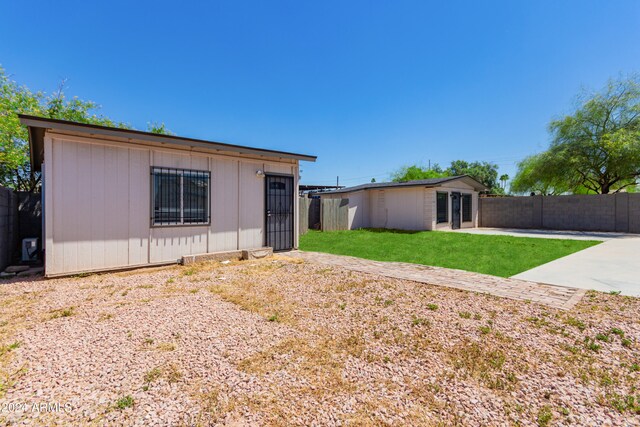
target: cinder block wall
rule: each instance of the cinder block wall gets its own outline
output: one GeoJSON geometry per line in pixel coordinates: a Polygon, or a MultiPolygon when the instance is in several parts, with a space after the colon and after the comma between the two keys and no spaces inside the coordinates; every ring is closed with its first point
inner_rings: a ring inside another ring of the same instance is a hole
{"type": "Polygon", "coordinates": [[[616,212],[615,195],[575,195],[571,196],[566,196],[544,197],[542,206],[543,228],[563,230],[606,231],[616,231],[616,212]]]}
{"type": "Polygon", "coordinates": [[[480,227],[511,228],[534,228],[587,231],[610,231],[640,233],[640,194],[621,193],[605,195],[534,196],[494,198],[480,198],[479,210],[480,227]]]}
{"type": "Polygon", "coordinates": [[[0,271],[10,264],[17,247],[18,232],[17,199],[17,195],[11,190],[0,186],[0,271]]]}
{"type": "Polygon", "coordinates": [[[640,233],[640,194],[629,194],[628,201],[628,226],[629,232],[634,233],[640,233]]]}
{"type": "Polygon", "coordinates": [[[509,228],[538,228],[542,227],[541,218],[541,196],[534,196],[530,197],[479,198],[479,226],[484,227],[509,228]]]}

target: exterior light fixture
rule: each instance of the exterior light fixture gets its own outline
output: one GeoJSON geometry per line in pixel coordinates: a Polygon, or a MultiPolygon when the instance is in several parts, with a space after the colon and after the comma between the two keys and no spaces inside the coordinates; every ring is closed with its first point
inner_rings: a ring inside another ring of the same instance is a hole
{"type": "Polygon", "coordinates": [[[265,176],[265,174],[263,170],[260,169],[256,171],[256,176],[260,178],[264,178],[265,176]]]}

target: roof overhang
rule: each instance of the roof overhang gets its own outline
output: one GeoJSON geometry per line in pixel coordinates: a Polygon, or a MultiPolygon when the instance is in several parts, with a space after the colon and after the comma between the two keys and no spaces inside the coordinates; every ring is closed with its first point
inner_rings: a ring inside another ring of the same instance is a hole
{"type": "Polygon", "coordinates": [[[274,158],[316,162],[317,156],[280,151],[243,146],[170,135],[164,135],[147,132],[74,122],[20,114],[19,119],[22,124],[28,127],[31,163],[32,170],[39,171],[44,160],[44,137],[47,130],[53,131],[68,132],[109,137],[124,138],[130,140],[138,140],[154,144],[171,144],[180,146],[198,148],[274,158]]]}

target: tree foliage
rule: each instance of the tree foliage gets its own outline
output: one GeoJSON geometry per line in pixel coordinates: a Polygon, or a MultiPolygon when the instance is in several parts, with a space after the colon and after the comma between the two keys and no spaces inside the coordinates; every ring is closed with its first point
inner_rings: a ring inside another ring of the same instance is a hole
{"type": "Polygon", "coordinates": [[[403,182],[422,179],[437,178],[461,175],[469,175],[490,188],[492,193],[496,193],[501,194],[503,190],[498,183],[497,179],[498,175],[497,165],[487,162],[469,162],[462,160],[454,160],[446,170],[436,164],[430,168],[421,167],[417,165],[405,166],[401,168],[392,174],[392,180],[395,182],[403,182]]]}
{"type": "Polygon", "coordinates": [[[147,131],[151,133],[167,135],[175,135],[171,131],[167,129],[165,124],[163,123],[158,123],[154,122],[152,123],[148,123],[147,126],[147,131]]]}
{"type": "Polygon", "coordinates": [[[512,190],[520,192],[537,192],[543,194],[558,194],[566,192],[581,193],[586,192],[604,194],[635,186],[640,175],[640,81],[636,75],[629,78],[609,81],[605,88],[597,93],[589,95],[584,93],[578,98],[578,104],[573,114],[553,121],[549,125],[552,141],[548,150],[540,154],[526,158],[519,165],[518,172],[512,183],[512,190]]]}
{"type": "Polygon", "coordinates": [[[481,162],[477,161],[473,162],[469,162],[462,160],[455,160],[457,161],[452,161],[450,166],[446,171],[449,176],[464,175],[469,175],[489,188],[491,193],[496,194],[500,194],[504,192],[498,182],[498,165],[488,162],[481,162]]]}
{"type": "Polygon", "coordinates": [[[506,190],[506,186],[509,179],[509,175],[507,174],[502,174],[499,178],[499,180],[504,191],[505,188],[506,190]]]}
{"type": "Polygon", "coordinates": [[[444,170],[437,164],[434,164],[431,168],[423,167],[416,165],[403,166],[391,175],[393,182],[404,182],[416,180],[445,177],[448,176],[444,170]]]}
{"type": "Polygon", "coordinates": [[[529,156],[518,163],[518,172],[510,184],[510,191],[514,193],[533,193],[543,195],[558,195],[569,191],[570,187],[565,181],[561,174],[555,172],[558,166],[553,157],[544,152],[539,154],[529,156]]]}
{"type": "MultiPolygon", "coordinates": [[[[84,101],[76,97],[66,98],[64,91],[64,80],[60,85],[57,91],[50,95],[40,92],[34,92],[10,79],[6,74],[4,69],[0,67],[0,185],[18,190],[33,191],[39,186],[39,175],[30,171],[28,135],[27,128],[19,123],[18,114],[26,114],[49,118],[59,119],[92,124],[130,129],[130,125],[120,122],[116,122],[94,112],[99,109],[99,105],[91,101],[84,101]]],[[[149,131],[157,133],[171,134],[163,124],[149,124],[149,131]]]]}

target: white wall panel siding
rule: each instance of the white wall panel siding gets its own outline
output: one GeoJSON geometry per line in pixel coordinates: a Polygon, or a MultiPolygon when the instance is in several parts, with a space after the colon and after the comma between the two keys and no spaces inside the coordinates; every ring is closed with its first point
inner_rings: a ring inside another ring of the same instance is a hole
{"type": "Polygon", "coordinates": [[[113,216],[106,221],[113,233],[107,235],[107,241],[111,241],[109,236],[113,236],[117,250],[115,261],[109,257],[106,258],[113,263],[107,267],[116,267],[120,265],[129,265],[129,158],[129,150],[121,148],[115,148],[116,165],[117,163],[113,198],[108,199],[107,206],[111,206],[113,216]]]}
{"type": "Polygon", "coordinates": [[[276,173],[280,174],[293,175],[293,166],[290,164],[266,164],[263,166],[263,170],[267,173],[276,173]]]}
{"type": "Polygon", "coordinates": [[[349,211],[348,221],[349,229],[356,229],[370,227],[369,210],[369,196],[368,192],[363,190],[350,193],[348,195],[340,198],[348,198],[349,201],[348,206],[349,211]]]}
{"type": "Polygon", "coordinates": [[[424,193],[422,188],[412,188],[408,189],[401,189],[385,191],[385,205],[387,217],[387,223],[386,228],[393,229],[416,230],[420,230],[424,229],[424,218],[423,214],[424,206],[424,193]]]}
{"type": "Polygon", "coordinates": [[[91,159],[89,163],[91,170],[89,177],[91,188],[93,193],[91,198],[87,201],[91,204],[91,240],[90,238],[92,265],[96,268],[106,268],[106,236],[105,224],[107,213],[105,209],[106,186],[108,185],[106,170],[110,166],[106,164],[105,147],[101,145],[89,144],[83,144],[91,149],[91,159]]]}
{"type": "Polygon", "coordinates": [[[238,249],[238,241],[239,219],[238,203],[239,175],[238,171],[239,161],[235,160],[221,159],[211,159],[211,226],[209,230],[209,247],[208,252],[214,252],[238,249]]]}
{"type": "Polygon", "coordinates": [[[287,159],[281,163],[253,161],[244,158],[166,149],[113,141],[99,141],[91,138],[55,135],[45,137],[45,228],[46,272],[47,276],[177,261],[184,255],[264,246],[264,179],[256,176],[258,168],[268,172],[297,175],[297,163],[287,159]],[[151,191],[150,166],[158,166],[210,171],[211,224],[194,226],[151,227],[151,191]]]}
{"type": "Polygon", "coordinates": [[[129,265],[139,265],[149,263],[149,226],[151,218],[150,197],[151,197],[150,182],[150,154],[148,150],[129,149],[129,220],[128,243],[128,261],[129,265]]]}
{"type": "Polygon", "coordinates": [[[54,270],[59,257],[54,250],[53,228],[54,220],[53,212],[54,200],[54,183],[51,168],[47,166],[53,166],[53,146],[51,137],[45,135],[44,142],[44,165],[42,165],[42,181],[44,196],[43,214],[44,218],[43,230],[44,234],[44,246],[46,257],[46,268],[48,269],[50,264],[54,270]]]}
{"type": "Polygon", "coordinates": [[[93,229],[92,224],[92,197],[88,197],[93,191],[92,185],[81,185],[82,180],[91,182],[92,147],[88,144],[76,144],[76,171],[77,175],[76,179],[80,181],[76,183],[78,191],[75,208],[77,235],[79,239],[76,243],[78,270],[83,270],[90,269],[92,264],[92,233],[93,229]]]}
{"type": "Polygon", "coordinates": [[[170,227],[152,227],[151,232],[152,236],[150,249],[151,263],[175,262],[184,255],[207,253],[208,226],[172,226],[170,227]]]}
{"type": "Polygon", "coordinates": [[[188,153],[182,153],[159,151],[154,151],[153,158],[153,166],[158,166],[163,167],[174,168],[191,169],[191,158],[188,153]]]}
{"type": "Polygon", "coordinates": [[[264,233],[263,233],[265,217],[264,208],[264,188],[265,182],[264,178],[256,176],[256,171],[263,168],[263,164],[259,163],[245,162],[240,162],[240,169],[239,192],[239,217],[240,221],[239,232],[239,248],[245,248],[260,247],[264,245],[264,233]]]}
{"type": "MultiPolygon", "coordinates": [[[[54,229],[54,240],[61,243],[62,259],[62,263],[60,267],[64,272],[66,270],[75,271],[79,270],[77,260],[77,243],[78,239],[76,226],[77,210],[75,208],[78,203],[78,185],[79,179],[75,165],[77,164],[77,144],[73,143],[63,143],[60,147],[59,152],[54,152],[54,160],[61,162],[60,167],[54,167],[54,181],[58,184],[56,188],[59,192],[54,209],[60,222],[60,226],[54,229]],[[73,207],[71,210],[66,207],[73,207]]],[[[54,146],[57,142],[58,141],[54,141],[54,146]]]]}
{"type": "Polygon", "coordinates": [[[376,228],[387,228],[387,223],[386,194],[385,190],[371,190],[370,193],[370,209],[371,227],[376,228]]]}

